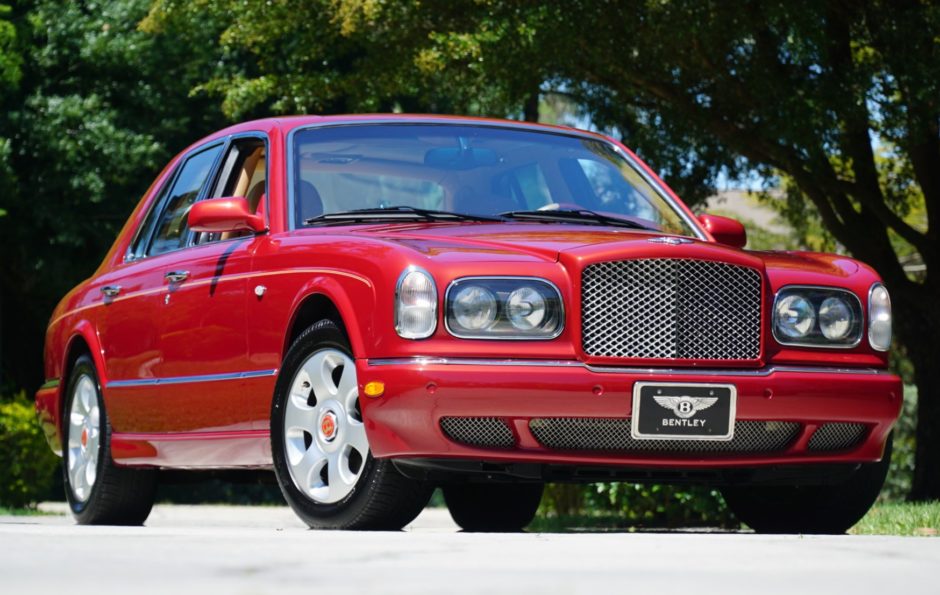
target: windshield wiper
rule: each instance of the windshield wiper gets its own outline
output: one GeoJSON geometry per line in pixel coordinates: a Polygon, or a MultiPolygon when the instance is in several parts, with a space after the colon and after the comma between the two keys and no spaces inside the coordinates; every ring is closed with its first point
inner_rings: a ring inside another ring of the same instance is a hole
{"type": "Polygon", "coordinates": [[[556,209],[553,210],[511,211],[500,213],[499,216],[510,219],[538,221],[545,222],[562,222],[583,224],[606,225],[656,231],[654,228],[626,219],[606,215],[586,209],[556,209]]]}
{"type": "Polygon", "coordinates": [[[431,210],[402,205],[379,208],[368,208],[325,214],[309,218],[303,222],[308,226],[318,226],[341,225],[355,223],[410,221],[431,221],[435,222],[458,221],[469,221],[496,222],[503,221],[502,217],[468,214],[445,211],[431,210]]]}

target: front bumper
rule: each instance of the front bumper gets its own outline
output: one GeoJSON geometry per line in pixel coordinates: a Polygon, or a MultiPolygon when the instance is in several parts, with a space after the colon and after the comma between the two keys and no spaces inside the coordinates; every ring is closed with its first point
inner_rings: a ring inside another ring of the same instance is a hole
{"type": "Polygon", "coordinates": [[[363,413],[373,455],[398,459],[432,459],[677,469],[752,467],[775,465],[876,462],[881,459],[887,437],[900,413],[903,396],[901,380],[883,370],[826,368],[803,366],[772,366],[754,370],[654,369],[594,367],[573,361],[445,359],[436,357],[356,361],[360,385],[378,380],[386,385],[383,396],[363,399],[363,413]],[[640,381],[655,382],[734,384],[737,390],[736,422],[790,422],[795,429],[791,441],[772,451],[727,451],[707,452],[637,448],[571,449],[545,446],[532,431],[532,420],[565,418],[623,420],[631,416],[633,384],[640,381]],[[447,436],[441,426],[441,418],[483,417],[496,418],[512,430],[512,445],[493,448],[461,443],[447,436]],[[864,434],[847,449],[821,451],[810,448],[810,441],[817,429],[828,423],[863,424],[864,434]]]}

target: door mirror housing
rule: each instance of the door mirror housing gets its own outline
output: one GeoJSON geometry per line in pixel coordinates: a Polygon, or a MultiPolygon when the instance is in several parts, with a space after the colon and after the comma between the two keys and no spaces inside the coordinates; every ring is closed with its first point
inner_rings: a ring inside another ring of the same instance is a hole
{"type": "Polygon", "coordinates": [[[260,233],[267,230],[263,216],[250,211],[246,197],[225,197],[204,200],[196,203],[192,206],[188,214],[188,224],[191,231],[199,232],[220,233],[246,231],[260,233]]]}
{"type": "Polygon", "coordinates": [[[743,248],[747,243],[747,237],[745,227],[737,220],[727,217],[710,214],[703,214],[698,216],[699,221],[716,242],[731,246],[738,248],[743,248]]]}

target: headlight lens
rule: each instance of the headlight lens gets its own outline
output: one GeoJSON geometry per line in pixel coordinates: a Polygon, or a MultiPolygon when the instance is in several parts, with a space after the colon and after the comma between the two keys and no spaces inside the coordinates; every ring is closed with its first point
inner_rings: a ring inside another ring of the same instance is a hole
{"type": "Polygon", "coordinates": [[[409,339],[419,339],[431,336],[435,332],[437,321],[437,294],[436,285],[428,272],[418,268],[410,267],[404,271],[399,279],[396,295],[395,314],[396,331],[401,337],[409,339]]]}
{"type": "Polygon", "coordinates": [[[516,328],[527,332],[537,327],[544,321],[546,313],[546,302],[542,294],[531,287],[525,286],[512,292],[507,301],[507,313],[511,324],[516,328]]]}
{"type": "Polygon", "coordinates": [[[862,328],[862,315],[861,302],[855,294],[847,290],[837,288],[792,286],[781,289],[777,294],[773,311],[773,335],[780,344],[816,347],[853,347],[861,340],[862,328]]]}
{"type": "Polygon", "coordinates": [[[872,348],[881,351],[886,351],[890,348],[892,333],[892,317],[890,297],[885,287],[880,284],[874,284],[870,290],[869,295],[869,326],[868,337],[872,348]]]}
{"type": "Polygon", "coordinates": [[[791,338],[801,338],[807,336],[815,324],[815,311],[809,301],[800,295],[789,295],[778,301],[775,311],[775,317],[776,329],[785,336],[791,338]]]}
{"type": "Polygon", "coordinates": [[[851,329],[853,316],[850,307],[842,297],[828,297],[821,303],[819,311],[819,325],[822,333],[828,340],[837,341],[844,339],[848,334],[851,329]]]}
{"type": "Polygon", "coordinates": [[[564,319],[562,300],[557,288],[546,280],[536,278],[489,277],[458,279],[449,286],[445,300],[445,322],[448,330],[455,336],[462,338],[503,339],[549,339],[558,336],[563,329],[564,319]]]}
{"type": "Polygon", "coordinates": [[[487,328],[492,325],[496,318],[497,308],[497,301],[495,295],[485,287],[477,285],[468,285],[459,289],[454,297],[453,308],[455,318],[459,325],[467,329],[477,331],[487,328]]]}

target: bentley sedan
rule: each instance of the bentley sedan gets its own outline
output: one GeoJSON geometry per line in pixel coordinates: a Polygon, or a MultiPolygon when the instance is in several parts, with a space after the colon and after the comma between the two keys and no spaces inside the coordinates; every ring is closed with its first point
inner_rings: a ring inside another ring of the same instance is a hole
{"type": "Polygon", "coordinates": [[[761,532],[844,532],[868,511],[884,482],[902,399],[900,380],[886,370],[892,314],[888,292],[870,266],[832,253],[745,251],[745,230],[730,218],[692,212],[633,152],[611,138],[578,130],[516,122],[452,117],[378,115],[268,119],[233,126],[199,141],[173,159],[148,190],[94,275],[65,296],[52,315],[45,346],[46,382],[35,399],[51,447],[62,455],[67,501],[81,524],[141,524],[148,518],[160,470],[273,469],[286,501],[311,528],[400,529],[413,520],[439,486],[456,524],[469,531],[519,530],[533,519],[546,482],[620,481],[715,485],[742,522],[761,532]]]}

